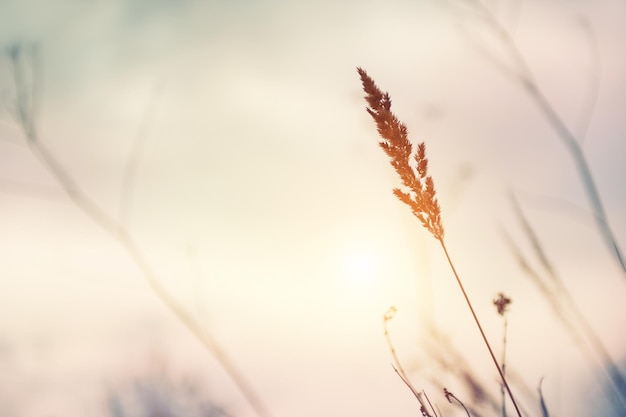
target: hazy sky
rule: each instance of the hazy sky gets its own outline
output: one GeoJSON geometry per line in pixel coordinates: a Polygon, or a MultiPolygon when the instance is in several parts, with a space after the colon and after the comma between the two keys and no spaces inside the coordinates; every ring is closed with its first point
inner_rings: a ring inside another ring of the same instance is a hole
{"type": "MultiPolygon", "coordinates": [[[[430,167],[442,206],[448,246],[491,339],[499,350],[502,324],[490,302],[502,290],[514,299],[509,318],[508,361],[534,389],[541,377],[549,405],[556,415],[583,416],[600,401],[591,371],[505,245],[501,231],[505,227],[528,255],[532,253],[507,197],[513,190],[577,302],[615,359],[624,363],[626,345],[619,329],[626,328],[623,304],[626,282],[599,237],[573,163],[546,120],[521,89],[475,47],[474,38],[507,65],[512,62],[489,33],[454,12],[469,8],[460,0],[454,8],[437,1],[199,1],[146,0],[0,1],[0,46],[37,43],[40,53],[37,123],[39,136],[76,180],[81,189],[111,216],[117,218],[124,165],[143,125],[146,143],[138,163],[129,229],[172,294],[197,314],[247,375],[277,417],[417,415],[418,404],[392,370],[381,317],[392,304],[400,310],[391,327],[396,347],[416,386],[425,388],[447,415],[455,415],[439,391],[431,391],[426,375],[437,373],[421,346],[424,319],[428,314],[468,357],[480,376],[498,393],[497,379],[439,246],[390,192],[399,183],[377,143],[376,129],[366,112],[356,68],[361,65],[392,97],[396,113],[408,126],[413,141],[426,141],[430,167]]],[[[14,96],[9,59],[0,60],[0,387],[0,404],[16,416],[100,416],[104,388],[148,368],[155,355],[177,370],[202,375],[210,393],[240,417],[254,416],[222,369],[158,299],[124,249],[72,203],[27,146],[13,114],[14,96]]],[[[485,3],[514,34],[539,83],[565,122],[578,132],[595,68],[600,68],[599,94],[583,146],[619,242],[626,246],[626,122],[625,3],[615,0],[581,1],[492,1],[485,3]],[[591,48],[585,24],[591,26],[599,48],[591,48]]],[[[457,380],[447,378],[448,389],[461,387],[457,380]]]]}

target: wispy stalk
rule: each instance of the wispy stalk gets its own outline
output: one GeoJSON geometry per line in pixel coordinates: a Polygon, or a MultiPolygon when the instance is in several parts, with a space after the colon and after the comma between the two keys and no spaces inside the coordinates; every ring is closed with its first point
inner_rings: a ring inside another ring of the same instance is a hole
{"type": "MultiPolygon", "coordinates": [[[[493,303],[496,307],[498,314],[503,317],[503,329],[502,352],[501,366],[503,375],[507,376],[506,375],[506,363],[507,341],[508,317],[507,313],[509,304],[511,303],[511,299],[507,297],[502,293],[499,293],[497,298],[493,300],[493,303]]],[[[503,386],[501,389],[502,398],[501,401],[501,407],[502,417],[507,417],[505,391],[503,386]]]]}
{"type": "Polygon", "coordinates": [[[120,227],[127,227],[130,223],[132,211],[131,204],[136,182],[135,179],[137,174],[140,157],[149,136],[161,89],[161,84],[157,84],[154,88],[145,111],[136,137],[129,155],[126,162],[123,173],[119,207],[119,219],[120,227]]]}
{"type": "Polygon", "coordinates": [[[397,311],[396,306],[391,306],[388,311],[384,314],[383,318],[384,334],[387,344],[392,356],[394,367],[400,374],[403,378],[408,381],[408,377],[402,366],[400,361],[398,357],[390,335],[388,326],[388,322],[392,320],[395,315],[397,311]]]}
{"type": "MultiPolygon", "coordinates": [[[[486,406],[496,413],[500,408],[499,403],[476,376],[470,365],[462,354],[450,341],[447,336],[432,325],[428,330],[425,347],[427,349],[429,357],[433,360],[445,371],[457,376],[464,385],[471,395],[472,402],[486,406]]],[[[479,416],[482,414],[478,410],[470,406],[471,413],[475,416],[479,416]]],[[[445,385],[433,378],[433,384],[441,386],[445,385]]]]}
{"type": "Polygon", "coordinates": [[[391,160],[391,164],[400,177],[404,189],[397,188],[393,190],[394,195],[402,202],[408,205],[423,227],[428,230],[440,244],[474,320],[496,368],[519,417],[522,416],[516,401],[493,351],[450,256],[444,241],[444,230],[441,218],[441,210],[437,199],[433,179],[427,173],[428,163],[425,153],[425,145],[422,141],[417,147],[417,151],[413,152],[413,146],[408,137],[408,130],[391,111],[391,99],[388,93],[383,93],[362,68],[357,68],[366,95],[365,98],[368,104],[367,111],[374,120],[379,134],[383,139],[379,144],[391,160]]]}
{"type": "Polygon", "coordinates": [[[511,194],[511,199],[514,211],[530,244],[537,259],[546,273],[547,280],[542,279],[540,274],[530,268],[528,261],[522,259],[521,251],[515,246],[509,236],[507,240],[510,248],[521,263],[526,264],[523,268],[540,290],[552,307],[557,317],[581,349],[587,353],[588,358],[596,357],[599,361],[602,369],[608,380],[618,407],[626,412],[626,379],[601,340],[579,308],[573,297],[550,260],[548,255],[536,232],[526,217],[515,197],[511,194]]]}
{"type": "Polygon", "coordinates": [[[424,417],[432,417],[427,404],[430,406],[430,409],[433,413],[434,417],[439,417],[433,407],[428,398],[424,392],[420,392],[414,387],[404,369],[398,357],[389,332],[388,322],[392,320],[398,310],[393,305],[385,314],[383,318],[384,334],[393,359],[393,363],[392,366],[394,370],[404,383],[411,391],[420,404],[420,411],[424,417]]]}
{"type": "Polygon", "coordinates": [[[451,392],[445,388],[444,389],[444,395],[448,401],[448,402],[452,403],[452,399],[453,400],[462,407],[465,411],[468,417],[471,417],[470,413],[468,409],[463,402],[459,399],[451,392]]]}
{"type": "Polygon", "coordinates": [[[543,377],[540,381],[537,389],[539,394],[540,402],[540,406],[542,414],[542,417],[550,417],[550,416],[545,400],[542,389],[542,387],[543,377]]]}
{"type": "Polygon", "coordinates": [[[497,369],[503,384],[519,417],[523,416],[522,415],[505,376],[500,365],[497,360],[480,322],[477,316],[460,278],[453,264],[443,239],[440,239],[439,241],[445,254],[449,264],[452,270],[472,315],[490,355],[493,362],[497,369]]]}
{"type": "MultiPolygon", "coordinates": [[[[13,75],[16,94],[17,119],[23,131],[30,149],[77,207],[101,228],[120,244],[141,272],[155,293],[184,326],[188,329],[217,360],[235,384],[244,398],[259,417],[272,417],[272,413],[230,357],[211,334],[202,327],[187,308],[174,297],[161,282],[145,255],[128,230],[127,226],[111,217],[85,193],[80,188],[72,176],[40,140],[36,130],[33,112],[32,93],[24,76],[25,70],[21,47],[17,45],[8,50],[14,71],[13,75]]],[[[38,69],[31,67],[31,74],[38,69]]]]}
{"type": "MultiPolygon", "coordinates": [[[[591,207],[596,225],[606,245],[622,270],[624,278],[626,278],[626,260],[610,225],[603,202],[582,147],[582,142],[586,133],[588,120],[595,105],[597,90],[595,77],[599,77],[599,63],[595,70],[586,100],[584,112],[586,112],[579,128],[580,137],[564,122],[539,86],[530,67],[511,34],[491,11],[480,0],[467,0],[473,11],[471,16],[482,22],[493,34],[510,57],[513,65],[507,65],[497,58],[479,42],[475,43],[478,49],[500,70],[507,76],[517,81],[535,104],[566,148],[574,162],[578,174],[591,207]]],[[[588,29],[588,36],[597,61],[599,55],[593,32],[588,29]]],[[[445,1],[449,6],[452,2],[445,1]]]]}
{"type": "Polygon", "coordinates": [[[584,144],[588,129],[595,109],[599,94],[602,69],[602,59],[599,45],[597,37],[593,28],[589,21],[585,18],[581,17],[579,21],[588,42],[592,65],[589,74],[589,82],[587,90],[585,94],[585,98],[582,104],[576,134],[581,145],[584,144]]]}
{"type": "Polygon", "coordinates": [[[7,54],[10,59],[11,69],[15,85],[15,104],[14,115],[18,122],[29,138],[36,136],[34,120],[35,114],[35,106],[38,78],[35,74],[35,65],[39,57],[38,47],[34,44],[28,46],[28,51],[24,52],[25,45],[15,43],[7,48],[7,54]],[[29,84],[31,88],[20,88],[29,84]],[[29,80],[25,79],[30,76],[29,80]]]}

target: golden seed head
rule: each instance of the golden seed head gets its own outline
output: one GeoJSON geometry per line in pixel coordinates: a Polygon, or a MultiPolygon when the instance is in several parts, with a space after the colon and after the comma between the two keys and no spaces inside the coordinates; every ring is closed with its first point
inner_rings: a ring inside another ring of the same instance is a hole
{"type": "Polygon", "coordinates": [[[363,69],[357,68],[366,95],[365,98],[368,104],[367,111],[375,121],[379,135],[384,139],[379,144],[390,159],[391,164],[400,177],[404,188],[393,189],[394,194],[401,201],[409,206],[413,213],[427,230],[431,232],[436,239],[443,240],[444,231],[441,219],[441,210],[437,199],[433,179],[427,174],[428,166],[425,144],[421,143],[416,147],[418,151],[414,152],[412,143],[408,140],[408,131],[405,125],[398,120],[391,110],[391,99],[388,93],[383,93],[363,69]]]}

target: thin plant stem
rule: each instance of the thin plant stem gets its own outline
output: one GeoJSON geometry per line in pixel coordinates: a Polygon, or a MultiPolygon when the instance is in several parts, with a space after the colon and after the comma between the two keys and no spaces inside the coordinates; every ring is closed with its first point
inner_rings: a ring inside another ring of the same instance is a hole
{"type": "MultiPolygon", "coordinates": [[[[502,359],[501,362],[502,372],[506,377],[506,361],[507,341],[508,319],[507,310],[512,300],[501,292],[497,296],[493,301],[493,303],[496,308],[498,314],[503,317],[504,322],[503,327],[502,359]]],[[[502,417],[507,417],[505,391],[504,386],[501,386],[501,407],[502,417]]]]}
{"type": "Polygon", "coordinates": [[[420,411],[424,417],[432,417],[431,413],[428,411],[428,407],[426,407],[426,403],[422,397],[425,396],[435,417],[439,417],[433,407],[428,398],[423,391],[419,392],[415,389],[408,379],[405,378],[402,374],[396,367],[392,365],[393,368],[396,373],[401,379],[408,388],[409,388],[420,404],[420,411]]]}
{"type": "Polygon", "coordinates": [[[523,84],[525,89],[538,105],[547,119],[556,131],[569,151],[574,161],[588,198],[593,209],[593,217],[604,239],[621,268],[626,278],[626,262],[608,221],[604,206],[586,158],[578,140],[567,127],[543,94],[536,85],[528,80],[524,80],[523,84]]]}
{"type": "Polygon", "coordinates": [[[120,226],[114,221],[77,188],[72,178],[62,167],[48,150],[38,141],[30,139],[29,144],[34,153],[57,180],[74,203],[97,224],[121,244],[145,277],[154,291],[169,309],[214,356],[233,381],[245,399],[260,417],[272,417],[271,413],[265,404],[226,352],[208,332],[197,323],[192,316],[165,288],[148,262],[146,257],[128,232],[126,228],[120,226]]]}
{"type": "Polygon", "coordinates": [[[379,134],[383,140],[378,143],[390,159],[392,166],[400,177],[403,187],[394,189],[393,193],[399,200],[409,206],[413,214],[441,245],[454,274],[499,374],[519,417],[523,417],[503,373],[473,308],[450,257],[444,242],[444,229],[441,218],[441,209],[438,202],[434,181],[428,173],[428,161],[424,142],[420,143],[415,151],[411,142],[408,137],[408,129],[396,116],[391,109],[391,97],[387,92],[383,93],[366,71],[359,67],[357,71],[360,77],[368,106],[366,110],[374,120],[379,134]]]}
{"type": "Polygon", "coordinates": [[[466,413],[468,417],[471,417],[470,413],[468,409],[463,402],[459,399],[451,392],[446,389],[448,388],[444,388],[444,395],[448,400],[451,404],[451,399],[454,399],[458,404],[462,406],[466,413]]]}
{"type": "Polygon", "coordinates": [[[432,411],[435,416],[435,417],[439,417],[429,398],[427,394],[423,391],[422,392],[422,393],[426,399],[432,411]]]}
{"type": "MultiPolygon", "coordinates": [[[[460,351],[449,341],[447,337],[435,328],[431,328],[428,335],[430,343],[426,344],[430,357],[436,362],[445,370],[457,376],[472,394],[473,400],[486,404],[495,412],[500,411],[500,405],[497,401],[485,387],[483,383],[476,378],[475,374],[460,351]]],[[[438,380],[432,379],[435,385],[444,386],[438,380]]],[[[476,416],[481,416],[476,410],[472,410],[472,414],[476,416]]]]}
{"type": "Polygon", "coordinates": [[[402,366],[400,361],[398,357],[390,335],[387,323],[391,320],[397,311],[397,310],[393,305],[384,316],[384,333],[389,349],[391,353],[395,369],[396,367],[402,377],[408,381],[408,377],[402,366]]]}
{"type": "Polygon", "coordinates": [[[582,16],[579,21],[589,45],[589,50],[591,57],[591,62],[592,66],[589,75],[589,82],[581,110],[576,133],[580,143],[584,144],[590,122],[597,104],[599,94],[602,69],[602,59],[598,40],[594,30],[590,22],[582,16]]]}
{"type": "Polygon", "coordinates": [[[430,402],[424,391],[418,392],[410,381],[408,376],[402,366],[392,341],[387,323],[392,320],[397,310],[393,305],[384,316],[384,334],[393,359],[392,366],[394,370],[411,391],[414,395],[420,404],[420,410],[425,417],[432,417],[428,411],[426,403],[422,397],[425,396],[435,417],[439,417],[430,402]]]}
{"type": "Polygon", "coordinates": [[[503,384],[519,417],[523,417],[512,392],[506,379],[502,369],[497,360],[480,322],[477,316],[470,300],[466,292],[463,284],[458,274],[449,254],[443,238],[440,238],[439,241],[454,275],[472,315],[495,366],[499,374],[503,384]]]}
{"type": "MultiPolygon", "coordinates": [[[[506,358],[507,338],[508,318],[505,313],[504,317],[503,332],[503,339],[502,358],[501,365],[502,369],[502,373],[506,378],[506,358]]],[[[507,417],[506,405],[506,401],[504,387],[501,388],[502,398],[502,416],[507,417]]]]}
{"type": "MultiPolygon", "coordinates": [[[[552,264],[537,234],[523,212],[517,200],[512,196],[512,201],[515,212],[531,244],[536,256],[546,272],[548,277],[552,282],[553,288],[548,287],[541,279],[538,273],[534,272],[533,278],[536,284],[541,286],[542,292],[546,298],[553,306],[554,310],[562,310],[561,304],[565,304],[571,317],[566,317],[565,311],[557,311],[557,315],[571,335],[579,340],[578,346],[591,351],[591,355],[598,357],[602,369],[607,378],[619,404],[617,404],[622,410],[626,410],[626,379],[609,354],[606,348],[575,302],[567,287],[552,264]],[[581,346],[580,338],[586,342],[585,346],[581,346]]],[[[531,271],[526,268],[527,273],[531,271]]],[[[520,256],[518,249],[518,257],[520,256]]]]}
{"type": "Polygon", "coordinates": [[[542,414],[542,417],[550,417],[550,416],[545,400],[542,389],[542,385],[543,379],[542,377],[537,388],[539,394],[540,402],[540,406],[542,414]]]}
{"type": "Polygon", "coordinates": [[[155,293],[160,299],[179,320],[202,344],[212,354],[235,384],[244,398],[259,417],[272,417],[272,413],[241,372],[226,352],[208,332],[200,326],[191,314],[181,303],[176,300],[158,278],[143,252],[134,240],[126,227],[109,216],[80,189],[71,175],[67,172],[63,166],[39,139],[34,124],[33,115],[29,111],[25,103],[27,91],[26,82],[22,76],[22,70],[17,63],[21,52],[19,46],[15,46],[11,51],[10,57],[14,68],[14,81],[16,90],[18,113],[18,120],[26,137],[28,145],[33,153],[56,180],[64,191],[75,205],[122,246],[146,279],[155,293]]]}
{"type": "MultiPolygon", "coordinates": [[[[505,65],[500,65],[498,60],[478,45],[479,49],[489,57],[504,74],[517,80],[541,112],[571,155],[593,213],[593,217],[602,237],[622,271],[624,278],[626,278],[626,261],[611,227],[595,181],[581,145],[581,139],[568,127],[539,87],[528,64],[512,36],[509,32],[483,3],[477,0],[469,0],[478,13],[480,18],[502,43],[514,61],[515,68],[511,68],[505,65]]],[[[593,87],[586,111],[591,112],[595,103],[593,87]]],[[[584,121],[580,134],[585,134],[588,121],[584,121]]]]}
{"type": "Polygon", "coordinates": [[[119,209],[119,219],[120,227],[129,227],[132,212],[131,201],[134,193],[135,181],[137,174],[140,156],[145,147],[151,128],[162,87],[162,83],[157,83],[153,89],[152,93],[140,124],[138,132],[124,167],[120,196],[119,209]]]}

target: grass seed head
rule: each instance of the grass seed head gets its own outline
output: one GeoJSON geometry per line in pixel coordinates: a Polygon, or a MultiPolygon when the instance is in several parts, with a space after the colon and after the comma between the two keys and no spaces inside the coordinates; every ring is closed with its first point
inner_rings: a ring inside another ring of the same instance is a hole
{"type": "Polygon", "coordinates": [[[404,188],[397,188],[393,190],[394,195],[402,202],[408,205],[425,228],[438,240],[443,240],[444,231],[441,219],[441,210],[437,199],[433,180],[428,174],[428,160],[426,156],[426,148],[423,142],[418,145],[415,153],[412,144],[409,140],[407,127],[391,112],[391,98],[387,92],[383,93],[362,68],[357,68],[365,94],[365,98],[368,104],[367,111],[374,120],[379,134],[383,140],[378,143],[390,159],[391,164],[399,176],[404,188]]]}

